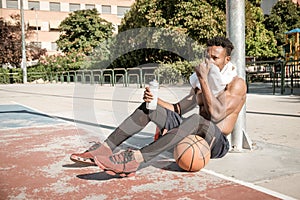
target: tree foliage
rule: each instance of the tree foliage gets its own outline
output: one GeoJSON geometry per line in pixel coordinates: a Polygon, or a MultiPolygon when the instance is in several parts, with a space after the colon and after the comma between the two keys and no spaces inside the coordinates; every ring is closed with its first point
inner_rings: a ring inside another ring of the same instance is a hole
{"type": "Polygon", "coordinates": [[[205,0],[212,6],[217,7],[225,13],[226,13],[226,0],[205,0]]]}
{"type": "Polygon", "coordinates": [[[279,0],[274,6],[271,11],[270,16],[266,17],[265,22],[266,28],[274,33],[277,42],[278,50],[281,54],[282,56],[283,54],[283,50],[282,45],[286,44],[285,43],[285,33],[293,29],[298,28],[300,27],[300,7],[296,4],[291,1],[293,0],[279,0]]]}
{"type": "Polygon", "coordinates": [[[220,35],[226,35],[226,26],[225,13],[217,7],[214,7],[204,1],[192,0],[190,1],[184,1],[179,4],[175,5],[176,13],[173,17],[171,25],[183,28],[188,36],[199,42],[201,44],[205,44],[208,38],[211,38],[220,35]]]}
{"type": "MultiPolygon", "coordinates": [[[[20,67],[20,65],[22,58],[22,39],[21,26],[20,15],[11,15],[9,19],[8,20],[4,20],[4,18],[0,17],[0,64],[8,64],[15,67],[20,67]]],[[[46,50],[34,45],[30,44],[26,44],[26,56],[27,60],[35,60],[40,58],[40,56],[44,55],[46,52],[46,50]]],[[[25,35],[25,39],[31,36],[32,32],[28,31],[26,31],[25,35]]]]}
{"type": "MultiPolygon", "coordinates": [[[[187,35],[203,46],[209,38],[219,35],[226,36],[226,0],[205,0],[207,1],[190,0],[186,1],[174,0],[165,1],[161,0],[137,0],[133,5],[130,11],[125,16],[119,31],[124,31],[135,28],[144,27],[161,27],[171,29],[187,35]]],[[[260,6],[260,0],[246,0],[245,16],[246,32],[246,55],[261,58],[263,59],[276,57],[278,53],[276,41],[273,32],[266,28],[264,22],[264,16],[260,6]]]]}
{"type": "Polygon", "coordinates": [[[217,35],[224,35],[226,31],[225,13],[216,6],[212,6],[205,1],[191,0],[187,1],[173,0],[166,1],[162,0],[137,0],[133,5],[130,10],[125,16],[120,27],[120,31],[124,31],[135,28],[146,27],[154,27],[169,28],[180,32],[186,34],[194,40],[199,42],[199,44],[205,44],[207,38],[213,37],[217,35]]]}
{"type": "Polygon", "coordinates": [[[164,30],[147,33],[143,32],[134,36],[134,38],[145,38],[145,43],[139,46],[155,46],[168,47],[166,48],[149,48],[139,49],[121,56],[113,63],[113,66],[118,67],[122,66],[131,67],[141,65],[147,63],[164,63],[182,61],[186,56],[190,58],[201,52],[208,37],[225,34],[225,14],[217,7],[212,6],[205,1],[192,0],[188,1],[172,0],[165,1],[163,0],[137,0],[132,6],[123,19],[119,29],[120,33],[136,29],[148,27],[153,27],[164,30]]]}
{"type": "Polygon", "coordinates": [[[22,55],[21,47],[22,43],[21,36],[21,28],[20,17],[16,15],[12,16],[11,15],[10,18],[14,22],[8,21],[4,21],[4,19],[0,17],[0,32],[1,30],[0,39],[0,63],[3,64],[9,64],[9,63],[16,66],[20,64],[21,63],[22,55]]]}
{"type": "Polygon", "coordinates": [[[56,72],[63,71],[71,71],[80,69],[80,68],[83,64],[85,60],[85,55],[81,53],[74,52],[72,53],[67,53],[64,55],[59,55],[61,54],[55,55],[48,55],[42,58],[40,62],[40,64],[44,66],[48,71],[56,72]]]}
{"type": "MultiPolygon", "coordinates": [[[[264,16],[262,11],[260,7],[261,0],[245,0],[245,31],[246,29],[245,36],[245,40],[246,56],[261,58],[271,58],[277,56],[276,41],[272,32],[265,27],[264,22],[264,16]]],[[[207,0],[212,6],[215,6],[226,13],[226,0],[207,0]]]]}
{"type": "Polygon", "coordinates": [[[92,52],[95,47],[99,46],[101,42],[108,38],[112,36],[113,27],[112,23],[108,22],[100,17],[98,12],[95,8],[91,10],[78,10],[73,12],[69,14],[69,16],[62,21],[59,27],[60,31],[60,38],[56,41],[59,48],[63,52],[81,52],[87,55],[92,52]]]}
{"type": "Polygon", "coordinates": [[[258,6],[260,5],[258,0],[251,0],[246,1],[246,11],[245,15],[246,19],[246,39],[245,37],[246,43],[246,55],[249,56],[260,58],[268,58],[275,57],[277,56],[276,41],[274,35],[272,31],[267,30],[263,22],[264,22],[264,16],[262,11],[260,7],[258,6]]]}

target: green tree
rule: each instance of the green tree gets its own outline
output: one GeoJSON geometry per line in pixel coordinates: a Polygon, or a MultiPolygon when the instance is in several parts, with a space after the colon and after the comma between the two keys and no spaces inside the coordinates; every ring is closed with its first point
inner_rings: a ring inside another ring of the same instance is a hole
{"type": "MultiPolygon", "coordinates": [[[[173,0],[166,1],[160,0],[137,0],[133,5],[130,11],[125,16],[120,27],[120,31],[124,31],[130,29],[142,27],[162,27],[171,29],[187,35],[202,45],[205,45],[207,39],[218,35],[226,35],[226,0],[208,0],[204,1],[192,0],[185,1],[173,0]]],[[[246,55],[264,59],[278,56],[277,44],[272,30],[267,29],[264,23],[264,16],[260,6],[261,0],[246,0],[245,17],[246,15],[246,55]]]]}
{"type": "MultiPolygon", "coordinates": [[[[246,31],[245,35],[246,49],[246,55],[255,57],[263,59],[275,57],[277,56],[276,41],[273,32],[267,29],[264,24],[264,18],[263,13],[260,7],[261,0],[245,0],[245,26],[246,31]]],[[[212,6],[215,6],[226,13],[226,0],[207,0],[212,6]]]]}
{"type": "Polygon", "coordinates": [[[264,16],[262,11],[260,7],[260,0],[249,0],[247,1],[246,2],[246,11],[245,15],[246,19],[246,39],[245,37],[246,43],[246,54],[247,56],[251,56],[262,59],[275,57],[279,54],[277,54],[276,41],[273,32],[266,29],[264,23],[264,16]]]}
{"type": "Polygon", "coordinates": [[[225,13],[226,11],[226,0],[205,0],[212,6],[217,7],[225,13]]]}
{"type": "Polygon", "coordinates": [[[224,12],[217,7],[212,6],[208,3],[204,1],[194,0],[186,1],[181,2],[174,7],[176,11],[171,21],[171,25],[183,28],[188,36],[199,42],[201,44],[205,44],[208,38],[211,38],[220,35],[226,35],[226,17],[224,12]]]}
{"type": "Polygon", "coordinates": [[[63,52],[81,52],[87,55],[92,52],[94,48],[100,45],[103,41],[112,36],[113,32],[113,28],[112,23],[108,22],[100,17],[98,12],[95,8],[91,10],[81,10],[75,11],[69,14],[69,16],[62,21],[59,27],[60,31],[60,38],[56,41],[59,48],[63,52]]]}
{"type": "MultiPolygon", "coordinates": [[[[187,36],[198,43],[195,49],[201,50],[207,39],[219,35],[224,36],[226,33],[226,0],[205,0],[207,1],[191,0],[184,1],[176,0],[137,0],[132,6],[130,11],[125,15],[120,27],[120,32],[143,27],[150,27],[163,28],[180,33],[177,35],[172,33],[150,34],[144,33],[133,35],[132,38],[137,38],[141,36],[146,37],[145,43],[157,42],[162,46],[169,45],[175,50],[186,42],[180,34],[187,36]],[[159,38],[172,38],[165,40],[159,38]]],[[[246,0],[246,24],[246,55],[263,59],[268,58],[272,58],[277,56],[276,41],[272,32],[266,29],[264,23],[264,18],[263,13],[260,7],[260,0],[246,0]]],[[[130,67],[144,64],[148,62],[165,63],[172,63],[177,62],[175,66],[182,66],[179,70],[183,76],[188,77],[190,70],[182,71],[186,68],[191,69],[190,65],[186,64],[182,65],[184,59],[173,52],[167,52],[160,49],[140,49],[129,53],[120,57],[114,62],[113,66],[123,66],[130,67]]],[[[131,46],[130,42],[126,42],[122,43],[131,46]]]]}
{"type": "Polygon", "coordinates": [[[169,28],[180,32],[187,35],[196,41],[203,45],[206,42],[207,38],[213,37],[217,35],[224,35],[226,31],[225,13],[216,6],[212,6],[205,1],[191,0],[187,1],[173,0],[137,0],[133,5],[130,11],[125,16],[120,27],[120,31],[124,31],[135,28],[146,27],[156,27],[169,28]]]}
{"type": "Polygon", "coordinates": [[[277,48],[281,55],[283,55],[283,46],[285,43],[285,33],[295,28],[299,28],[300,26],[300,7],[296,4],[291,1],[293,0],[279,0],[274,6],[271,11],[270,16],[266,17],[265,22],[266,28],[274,33],[277,43],[277,48]]]}
{"type": "Polygon", "coordinates": [[[21,33],[21,26],[20,17],[16,15],[14,17],[13,15],[9,18],[13,20],[13,23],[9,21],[6,21],[2,18],[0,18],[0,33],[1,31],[0,38],[0,63],[3,64],[10,64],[16,66],[20,65],[22,57],[21,44],[22,46],[21,33]]]}
{"type": "Polygon", "coordinates": [[[45,67],[43,68],[47,71],[52,72],[67,71],[71,71],[80,69],[85,63],[85,58],[86,56],[84,54],[76,52],[70,52],[63,55],[59,55],[61,54],[55,55],[48,55],[41,59],[40,64],[45,67]]]}
{"type": "Polygon", "coordinates": [[[123,32],[134,29],[145,27],[151,27],[162,28],[167,31],[163,31],[156,33],[143,33],[135,35],[134,38],[145,37],[147,42],[143,46],[150,46],[155,43],[172,50],[172,52],[161,49],[154,48],[146,49],[141,49],[122,56],[114,62],[113,66],[124,66],[129,67],[136,66],[147,63],[174,62],[183,60],[182,55],[192,55],[197,54],[202,51],[207,38],[225,34],[225,14],[217,7],[210,6],[207,2],[194,0],[187,1],[173,0],[163,1],[165,0],[137,0],[126,14],[122,21],[119,31],[123,32]],[[191,48],[186,48],[185,53],[182,49],[192,40],[191,48]],[[180,51],[180,54],[175,53],[180,51]]]}

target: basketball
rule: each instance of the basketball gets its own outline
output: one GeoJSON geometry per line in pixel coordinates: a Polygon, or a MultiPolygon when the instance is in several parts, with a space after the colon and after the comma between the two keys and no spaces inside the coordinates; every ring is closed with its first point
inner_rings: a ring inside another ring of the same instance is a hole
{"type": "Polygon", "coordinates": [[[174,158],[179,167],[186,171],[195,172],[200,170],[209,162],[210,158],[210,148],[207,142],[201,137],[197,135],[189,135],[177,144],[174,149],[174,158]]]}

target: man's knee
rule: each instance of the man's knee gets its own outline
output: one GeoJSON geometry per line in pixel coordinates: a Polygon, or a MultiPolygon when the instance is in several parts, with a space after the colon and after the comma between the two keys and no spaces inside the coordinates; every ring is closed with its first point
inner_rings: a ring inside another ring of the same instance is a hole
{"type": "Polygon", "coordinates": [[[149,113],[149,109],[147,109],[146,104],[146,102],[143,102],[137,109],[141,110],[146,114],[148,115],[149,113]]]}
{"type": "Polygon", "coordinates": [[[200,115],[195,113],[196,114],[193,114],[189,117],[187,118],[188,120],[200,122],[201,121],[205,119],[200,115]]]}
{"type": "Polygon", "coordinates": [[[197,126],[197,132],[196,134],[204,138],[205,139],[212,140],[207,138],[210,138],[210,135],[214,135],[215,129],[215,127],[211,123],[210,121],[206,119],[202,116],[198,114],[193,114],[187,119],[189,122],[189,124],[194,124],[192,125],[197,126]]]}

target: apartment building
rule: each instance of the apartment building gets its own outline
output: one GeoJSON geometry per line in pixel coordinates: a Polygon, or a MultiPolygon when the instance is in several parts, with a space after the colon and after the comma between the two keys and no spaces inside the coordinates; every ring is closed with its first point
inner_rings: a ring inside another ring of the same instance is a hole
{"type": "MultiPolygon", "coordinates": [[[[57,46],[55,42],[59,37],[59,32],[58,27],[62,20],[64,20],[69,14],[71,12],[78,10],[89,9],[96,8],[100,14],[100,17],[112,23],[113,23],[116,33],[118,30],[118,26],[120,24],[125,12],[128,11],[135,0],[45,0],[41,1],[29,0],[23,0],[24,16],[24,20],[27,28],[32,30],[33,34],[25,41],[28,43],[34,43],[47,50],[49,54],[55,53],[57,49],[57,46]]],[[[0,16],[7,20],[11,14],[20,14],[21,0],[0,0],[0,16]]]]}
{"type": "MultiPolygon", "coordinates": [[[[27,39],[26,43],[34,43],[47,50],[49,54],[56,53],[57,47],[55,42],[59,37],[58,27],[61,21],[68,16],[69,13],[76,10],[96,8],[100,14],[100,16],[113,24],[116,32],[118,32],[118,26],[120,24],[125,12],[129,10],[131,5],[136,1],[134,0],[45,0],[41,1],[33,0],[23,0],[25,24],[26,22],[27,28],[33,31],[32,37],[27,39]]],[[[0,17],[4,17],[6,20],[12,14],[20,14],[20,7],[21,0],[0,0],[0,17]]],[[[262,0],[262,7],[266,14],[270,11],[271,7],[279,0],[262,0]]],[[[298,3],[300,6],[300,0],[293,0],[294,3],[298,3]]]]}

